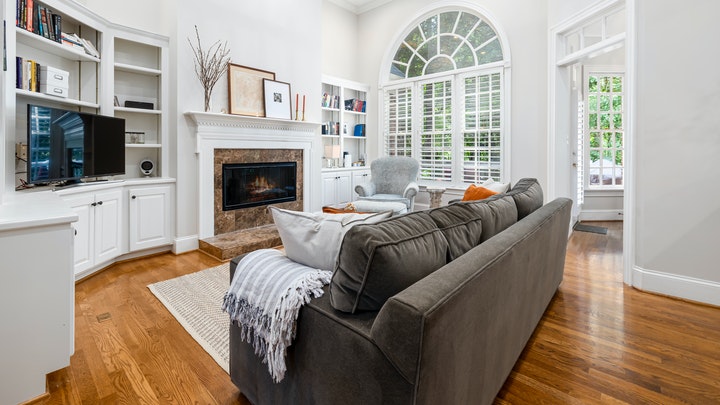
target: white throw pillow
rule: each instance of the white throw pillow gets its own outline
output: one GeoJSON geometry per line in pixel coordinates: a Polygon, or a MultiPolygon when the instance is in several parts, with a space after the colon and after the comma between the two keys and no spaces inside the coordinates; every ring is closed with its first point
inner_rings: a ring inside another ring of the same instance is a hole
{"type": "Polygon", "coordinates": [[[287,257],[296,262],[318,269],[333,271],[335,266],[339,251],[344,235],[352,226],[362,223],[374,223],[392,216],[392,211],[366,214],[351,213],[341,214],[311,213],[287,210],[274,207],[270,207],[275,224],[279,232],[287,257]]]}
{"type": "Polygon", "coordinates": [[[498,193],[506,193],[509,188],[509,183],[504,183],[496,182],[491,179],[489,179],[489,184],[484,184],[483,182],[483,187],[489,189],[498,193]]]}

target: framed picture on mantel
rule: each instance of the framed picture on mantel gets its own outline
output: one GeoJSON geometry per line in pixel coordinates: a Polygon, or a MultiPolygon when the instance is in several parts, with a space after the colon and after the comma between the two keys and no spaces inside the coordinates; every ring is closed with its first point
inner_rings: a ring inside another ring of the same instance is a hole
{"type": "Polygon", "coordinates": [[[267,79],[271,80],[275,80],[275,73],[240,65],[228,63],[228,96],[229,110],[230,114],[242,115],[260,117],[265,117],[264,90],[263,80],[267,79]]]}
{"type": "Polygon", "coordinates": [[[263,79],[266,117],[270,118],[291,119],[291,115],[290,84],[283,82],[266,79],[263,79]]]}

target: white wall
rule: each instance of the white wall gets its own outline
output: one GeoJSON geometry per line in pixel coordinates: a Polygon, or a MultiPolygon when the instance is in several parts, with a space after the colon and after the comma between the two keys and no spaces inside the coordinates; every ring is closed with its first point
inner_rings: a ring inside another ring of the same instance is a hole
{"type": "MultiPolygon", "coordinates": [[[[638,0],[637,93],[636,179],[637,183],[636,206],[637,214],[636,265],[643,269],[720,283],[720,268],[717,255],[717,244],[720,225],[720,190],[717,186],[718,176],[717,160],[720,155],[720,78],[716,72],[720,63],[720,47],[707,45],[710,38],[720,38],[720,29],[716,16],[720,14],[720,3],[715,0],[696,0],[683,6],[672,0],[638,0]]],[[[720,306],[720,293],[713,302],[720,306]]],[[[720,291],[720,284],[715,284],[716,292],[720,291]]]]}
{"type": "Polygon", "coordinates": [[[327,0],[322,0],[322,72],[329,75],[359,82],[357,62],[360,58],[358,54],[358,19],[357,15],[327,0]]]}
{"type": "MultiPolygon", "coordinates": [[[[174,63],[177,67],[176,81],[171,86],[177,88],[177,122],[176,143],[177,169],[175,175],[177,179],[177,237],[182,238],[191,237],[198,233],[198,169],[195,151],[195,136],[191,121],[182,114],[188,111],[203,111],[203,94],[201,85],[195,75],[192,60],[192,52],[185,38],[194,37],[194,25],[198,25],[202,42],[209,44],[217,40],[228,42],[233,63],[275,72],[277,80],[291,83],[291,92],[307,95],[306,120],[319,122],[322,66],[322,54],[321,43],[322,7],[321,0],[306,0],[301,2],[290,0],[232,2],[217,0],[207,0],[200,2],[193,0],[179,0],[177,9],[176,49],[174,63]]],[[[217,84],[212,97],[213,113],[227,108],[227,80],[224,76],[217,84]]],[[[311,174],[319,179],[320,172],[311,174]]]]}
{"type": "MultiPolygon", "coordinates": [[[[194,129],[191,120],[184,116],[185,111],[203,111],[203,90],[194,72],[193,57],[187,38],[195,39],[194,26],[197,24],[203,46],[209,46],[216,41],[227,41],[233,63],[275,72],[277,80],[291,83],[291,92],[307,95],[306,120],[319,122],[322,66],[322,0],[305,0],[301,2],[290,0],[229,2],[217,0],[207,0],[200,2],[193,0],[169,0],[155,1],[129,0],[121,2],[110,2],[102,0],[82,0],[89,8],[113,22],[170,36],[171,77],[170,92],[171,105],[170,134],[171,175],[177,179],[177,237],[188,241],[184,249],[193,248],[193,239],[198,231],[198,163],[196,158],[194,129]],[[153,11],[140,13],[136,10],[149,10],[153,11]]],[[[215,86],[212,96],[212,113],[227,109],[227,77],[223,76],[215,86]]],[[[318,179],[321,174],[313,173],[318,179]]]]}
{"type": "MultiPolygon", "coordinates": [[[[396,41],[403,32],[423,10],[433,5],[462,4],[481,7],[492,14],[508,38],[512,62],[511,83],[511,177],[514,182],[523,177],[535,177],[546,188],[547,142],[546,132],[547,110],[547,29],[546,22],[547,2],[543,0],[518,0],[510,2],[501,0],[478,0],[469,2],[418,0],[397,0],[361,15],[359,19],[358,34],[360,40],[358,48],[361,57],[358,61],[360,81],[371,84],[371,90],[368,97],[370,109],[378,110],[378,85],[381,77],[387,77],[387,73],[379,70],[388,52],[394,54],[396,41]]],[[[369,142],[369,159],[378,157],[378,143],[369,142]]],[[[368,128],[378,130],[377,113],[369,116],[368,128]]]]}

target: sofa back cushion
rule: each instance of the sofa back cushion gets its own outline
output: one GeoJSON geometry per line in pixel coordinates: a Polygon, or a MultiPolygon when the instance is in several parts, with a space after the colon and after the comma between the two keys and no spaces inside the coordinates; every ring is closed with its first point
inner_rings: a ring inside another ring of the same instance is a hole
{"type": "Polygon", "coordinates": [[[360,224],[350,229],[345,235],[341,245],[337,264],[330,286],[330,300],[333,307],[338,310],[352,313],[365,310],[379,310],[388,298],[401,291],[446,264],[448,244],[443,234],[426,212],[416,212],[392,218],[373,224],[360,224]]]}
{"type": "Polygon", "coordinates": [[[497,196],[499,197],[476,201],[460,202],[428,211],[428,214],[443,233],[448,242],[448,261],[454,260],[481,243],[517,222],[518,213],[513,198],[509,196],[497,196]]]}
{"type": "Polygon", "coordinates": [[[506,192],[506,195],[512,196],[516,203],[518,214],[518,220],[522,219],[543,205],[543,192],[541,187],[537,180],[533,178],[523,178],[514,185],[510,191],[506,192]]]}

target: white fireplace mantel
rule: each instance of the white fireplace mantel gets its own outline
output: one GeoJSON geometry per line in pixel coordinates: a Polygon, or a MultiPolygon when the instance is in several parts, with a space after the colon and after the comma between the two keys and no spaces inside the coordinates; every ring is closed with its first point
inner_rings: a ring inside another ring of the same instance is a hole
{"type": "Polygon", "coordinates": [[[196,152],[198,156],[199,200],[199,239],[214,237],[214,149],[303,149],[303,191],[304,199],[303,210],[308,211],[320,208],[321,147],[319,133],[320,124],[312,122],[274,119],[202,112],[188,112],[184,114],[193,120],[196,126],[196,152]]]}

